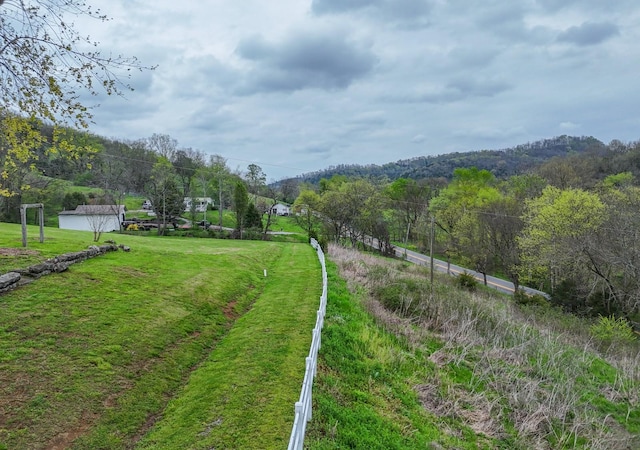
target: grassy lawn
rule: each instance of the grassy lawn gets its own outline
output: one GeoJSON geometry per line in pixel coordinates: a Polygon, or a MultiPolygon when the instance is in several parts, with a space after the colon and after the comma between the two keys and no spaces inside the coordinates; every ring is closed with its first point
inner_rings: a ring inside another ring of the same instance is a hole
{"type": "MultiPolygon", "coordinates": [[[[277,232],[281,231],[285,232],[298,233],[302,234],[306,237],[306,232],[300,227],[296,221],[295,217],[291,216],[272,216],[271,230],[277,232]]],[[[266,218],[264,218],[262,222],[266,223],[266,218]]]]}
{"type": "Polygon", "coordinates": [[[308,252],[306,246],[292,245],[286,248],[287,253],[294,252],[299,256],[283,255],[269,272],[264,290],[250,311],[238,320],[232,330],[216,347],[206,362],[192,375],[189,383],[167,409],[166,415],[141,443],[140,448],[166,449],[187,448],[286,448],[291,430],[293,405],[298,398],[304,371],[304,358],[308,353],[318,304],[303,299],[320,298],[321,283],[308,283],[317,273],[319,264],[315,255],[308,252]]]}
{"type": "MultiPolygon", "coordinates": [[[[236,442],[262,442],[261,448],[279,448],[289,437],[293,416],[293,404],[298,396],[319,297],[320,271],[313,249],[308,244],[285,244],[271,242],[164,238],[108,234],[104,236],[131,247],[131,253],[115,252],[72,266],[67,272],[42,278],[0,297],[0,449],[71,448],[93,449],[148,448],[211,448],[211,442],[225,442],[225,448],[239,448],[236,442]]],[[[37,227],[29,227],[28,248],[22,249],[19,225],[0,224],[0,248],[7,249],[0,262],[2,273],[66,252],[81,250],[92,244],[92,234],[45,228],[45,244],[39,244],[37,227]]]]}

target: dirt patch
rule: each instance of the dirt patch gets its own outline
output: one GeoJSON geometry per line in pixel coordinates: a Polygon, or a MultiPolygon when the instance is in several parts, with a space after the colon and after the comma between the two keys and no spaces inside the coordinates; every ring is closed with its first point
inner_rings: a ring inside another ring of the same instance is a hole
{"type": "Polygon", "coordinates": [[[420,401],[425,409],[436,416],[445,417],[453,417],[463,422],[475,432],[493,438],[499,438],[503,436],[504,432],[501,422],[501,407],[498,401],[491,402],[481,394],[469,393],[450,386],[444,396],[440,391],[441,387],[437,382],[433,384],[422,384],[414,387],[420,401]]]}
{"type": "Polygon", "coordinates": [[[87,420],[83,419],[77,426],[72,429],[59,434],[44,447],[50,450],[63,450],[68,449],[75,440],[87,432],[94,422],[95,418],[87,418],[87,420]]]}
{"type": "MultiPolygon", "coordinates": [[[[130,448],[134,447],[136,443],[138,443],[156,423],[162,416],[161,412],[148,415],[147,419],[144,424],[132,438],[131,441],[130,448]]],[[[167,398],[164,403],[168,402],[167,398]]]]}
{"type": "Polygon", "coordinates": [[[13,257],[18,256],[37,256],[41,254],[37,251],[24,249],[16,248],[0,248],[0,256],[9,256],[13,257]]]}
{"type": "Polygon", "coordinates": [[[238,316],[238,315],[235,310],[235,307],[237,303],[237,301],[233,301],[229,303],[223,308],[223,312],[226,318],[231,321],[235,321],[235,320],[238,316]]]}

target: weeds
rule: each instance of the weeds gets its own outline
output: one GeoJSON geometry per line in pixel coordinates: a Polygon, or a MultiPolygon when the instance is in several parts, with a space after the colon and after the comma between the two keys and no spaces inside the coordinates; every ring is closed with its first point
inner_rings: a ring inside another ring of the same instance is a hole
{"type": "Polygon", "coordinates": [[[608,317],[600,316],[596,323],[591,326],[590,329],[592,335],[600,344],[607,347],[620,345],[625,346],[634,343],[636,340],[632,327],[623,317],[608,317]]]}
{"type": "MultiPolygon", "coordinates": [[[[637,339],[629,340],[626,331],[619,324],[603,319],[593,327],[582,319],[567,315],[541,301],[519,298],[517,302],[502,295],[458,289],[459,280],[439,275],[435,286],[429,286],[424,271],[408,267],[401,262],[386,260],[336,247],[330,247],[330,256],[338,265],[352,292],[371,295],[364,303],[379,325],[402,339],[410,353],[404,353],[403,360],[425,356],[435,372],[415,373],[403,381],[414,380],[414,391],[426,411],[445,421],[440,427],[441,434],[448,435],[452,426],[460,432],[489,437],[497,447],[520,448],[563,448],[624,449],[640,447],[640,353],[637,339]],[[615,340],[619,345],[601,345],[615,340]]],[[[385,349],[386,359],[381,357],[383,365],[389,363],[390,349],[385,349]]]]}

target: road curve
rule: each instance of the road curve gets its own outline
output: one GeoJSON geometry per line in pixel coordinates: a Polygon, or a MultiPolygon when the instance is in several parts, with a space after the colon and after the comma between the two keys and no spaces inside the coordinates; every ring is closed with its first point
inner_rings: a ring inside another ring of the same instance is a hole
{"type": "MultiPolygon", "coordinates": [[[[410,262],[425,266],[430,267],[430,257],[401,247],[394,247],[396,257],[405,259],[410,262]]],[[[491,276],[487,275],[487,285],[503,293],[514,294],[514,286],[511,282],[491,276]]],[[[449,270],[450,275],[457,275],[465,272],[473,276],[481,283],[484,283],[484,278],[481,273],[452,264],[451,263],[449,270]]],[[[447,273],[447,262],[434,258],[434,270],[440,272],[447,273]]],[[[537,294],[548,297],[548,294],[538,290],[523,286],[520,287],[528,294],[533,295],[537,294]]]]}

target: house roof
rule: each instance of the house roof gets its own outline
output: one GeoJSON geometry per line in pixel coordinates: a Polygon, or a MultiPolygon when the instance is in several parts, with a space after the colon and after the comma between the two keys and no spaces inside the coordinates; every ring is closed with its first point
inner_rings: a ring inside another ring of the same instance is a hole
{"type": "Polygon", "coordinates": [[[124,214],[125,210],[124,205],[80,205],[74,210],[69,210],[61,211],[58,215],[115,215],[124,214]]]}

